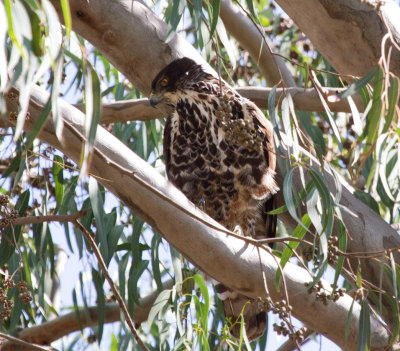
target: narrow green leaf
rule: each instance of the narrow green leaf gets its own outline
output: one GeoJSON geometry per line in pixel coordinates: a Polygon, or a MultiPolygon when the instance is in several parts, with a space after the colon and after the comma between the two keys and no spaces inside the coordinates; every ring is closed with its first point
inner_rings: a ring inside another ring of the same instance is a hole
{"type": "Polygon", "coordinates": [[[246,0],[246,3],[251,14],[254,19],[258,19],[258,18],[255,12],[254,5],[252,0],[246,0]]]}
{"type": "Polygon", "coordinates": [[[399,81],[397,77],[391,77],[390,80],[390,84],[388,94],[388,102],[389,104],[387,113],[385,117],[385,122],[384,126],[382,130],[382,134],[387,132],[390,126],[395,115],[395,111],[397,104],[397,103],[399,96],[399,81]]]}
{"type": "Polygon", "coordinates": [[[123,255],[121,259],[118,263],[118,271],[119,279],[120,293],[123,299],[127,298],[126,297],[126,292],[125,288],[126,284],[126,277],[127,267],[131,253],[129,252],[124,255],[123,255]]]}
{"type": "MultiPolygon", "coordinates": [[[[6,41],[8,30],[8,23],[6,13],[6,11],[4,7],[3,2],[0,2],[0,92],[3,92],[5,90],[8,80],[8,75],[7,68],[8,64],[7,59],[6,45],[6,41]]],[[[4,108],[4,110],[0,110],[1,113],[6,113],[5,106],[1,106],[3,104],[0,104],[0,108],[4,108]]]]}
{"type": "Polygon", "coordinates": [[[61,206],[60,205],[59,212],[61,214],[66,214],[69,204],[70,200],[73,199],[73,198],[76,193],[75,189],[76,189],[78,181],[78,176],[72,176],[66,183],[66,185],[64,189],[64,194],[61,206]]]}
{"type": "Polygon", "coordinates": [[[9,166],[5,172],[3,173],[2,178],[4,178],[4,179],[10,176],[11,173],[18,169],[19,164],[20,166],[21,160],[21,153],[20,150],[12,160],[9,166]]]}
{"type": "Polygon", "coordinates": [[[370,110],[367,115],[367,122],[361,139],[366,138],[367,145],[370,146],[376,141],[378,135],[379,129],[379,123],[382,115],[382,111],[383,105],[381,99],[381,95],[383,87],[383,71],[380,67],[375,75],[374,80],[374,86],[372,100],[372,105],[370,110]]]}
{"type": "Polygon", "coordinates": [[[61,156],[55,155],[54,154],[53,163],[53,174],[55,186],[55,194],[57,206],[56,205],[55,214],[61,206],[63,201],[64,193],[64,179],[63,174],[64,164],[64,160],[61,156]]]}
{"type": "Polygon", "coordinates": [[[347,341],[349,337],[351,327],[352,315],[353,308],[354,306],[355,300],[353,299],[348,313],[346,323],[345,336],[345,340],[347,341]]]}
{"type": "Polygon", "coordinates": [[[220,9],[220,0],[216,0],[212,2],[212,20],[210,26],[210,38],[214,34],[218,21],[220,9]]]}
{"type": "Polygon", "coordinates": [[[392,272],[393,290],[394,291],[395,299],[398,300],[398,289],[396,271],[396,261],[394,260],[393,253],[394,252],[390,251],[389,255],[391,267],[392,272]]]}
{"type": "Polygon", "coordinates": [[[25,159],[23,158],[21,158],[18,169],[15,176],[13,180],[13,188],[11,189],[15,189],[15,188],[18,184],[19,183],[26,168],[26,166],[27,164],[25,159]]]}
{"type": "Polygon", "coordinates": [[[345,98],[352,95],[359,90],[367,85],[370,80],[375,76],[379,68],[378,66],[377,66],[365,74],[361,79],[357,80],[349,86],[349,88],[343,92],[339,94],[340,97],[344,99],[345,98]]]}
{"type": "Polygon", "coordinates": [[[113,332],[111,335],[111,340],[110,351],[116,351],[120,350],[118,348],[119,343],[117,338],[113,332]]]}
{"type": "Polygon", "coordinates": [[[379,206],[375,199],[369,194],[365,192],[356,190],[354,193],[354,196],[376,212],[378,214],[380,214],[379,207],[379,206]]]}
{"type": "Polygon", "coordinates": [[[356,285],[359,289],[360,288],[362,287],[362,283],[361,266],[359,265],[357,266],[356,277],[356,285]]]}
{"type": "Polygon", "coordinates": [[[385,297],[391,308],[391,310],[393,318],[393,325],[391,329],[393,333],[389,342],[389,346],[390,346],[395,342],[398,337],[400,329],[400,318],[399,313],[400,315],[398,300],[397,298],[394,298],[388,294],[387,293],[385,297]]]}
{"type": "Polygon", "coordinates": [[[331,127],[338,144],[339,150],[342,151],[343,146],[341,140],[340,134],[336,124],[333,117],[332,113],[325,99],[325,98],[319,90],[320,89],[316,89],[317,92],[323,105],[328,121],[331,127]]]}
{"type": "Polygon", "coordinates": [[[175,283],[176,283],[179,288],[181,286],[178,284],[182,283],[183,279],[182,274],[182,263],[180,254],[174,247],[170,246],[170,251],[173,267],[174,272],[175,276],[175,283]]]}
{"type": "Polygon", "coordinates": [[[202,325],[205,332],[207,331],[207,327],[208,323],[207,324],[209,309],[209,298],[208,289],[204,282],[203,278],[198,274],[195,274],[193,277],[194,280],[199,287],[202,295],[204,298],[204,307],[202,313],[202,325]]]}
{"type": "Polygon", "coordinates": [[[359,323],[359,329],[358,340],[357,351],[368,351],[370,348],[370,309],[367,301],[363,300],[361,303],[361,309],[359,323]]]}
{"type": "Polygon", "coordinates": [[[186,1],[182,0],[173,0],[172,4],[171,13],[171,14],[169,18],[167,18],[167,23],[169,23],[171,27],[170,27],[169,31],[165,40],[167,43],[171,40],[174,35],[180,21],[183,13],[186,6],[186,1]]]}
{"type": "MultiPolygon", "coordinates": [[[[276,289],[279,293],[281,287],[279,286],[281,275],[281,270],[283,270],[286,264],[292,256],[294,251],[296,250],[300,243],[292,241],[288,243],[289,247],[285,247],[280,259],[280,263],[281,269],[277,269],[276,273],[275,282],[276,289]]],[[[303,238],[307,231],[304,227],[309,228],[311,224],[311,221],[307,212],[302,218],[302,222],[303,226],[297,225],[293,233],[293,237],[301,239],[303,238]]]]}
{"type": "Polygon", "coordinates": [[[158,249],[162,239],[161,239],[160,235],[159,235],[155,233],[155,234],[152,239],[151,246],[151,261],[152,265],[153,277],[156,283],[158,291],[161,292],[163,288],[161,277],[160,266],[159,256],[158,249]]]}
{"type": "Polygon", "coordinates": [[[60,0],[61,4],[62,11],[63,15],[64,23],[66,30],[66,34],[69,39],[72,26],[71,12],[70,10],[69,1],[67,0],[60,0]]]}
{"type": "Polygon", "coordinates": [[[112,227],[110,231],[108,231],[107,239],[108,243],[108,247],[109,261],[107,261],[107,265],[109,264],[112,257],[117,250],[118,242],[121,236],[122,236],[123,230],[124,229],[123,225],[118,225],[113,227],[112,227]]]}
{"type": "Polygon", "coordinates": [[[193,0],[193,14],[192,19],[196,30],[195,33],[197,38],[196,43],[201,49],[204,47],[204,43],[201,29],[202,23],[203,14],[202,13],[202,0],[193,0]]]}
{"type": "Polygon", "coordinates": [[[88,165],[90,162],[98,125],[101,115],[101,103],[100,82],[96,72],[90,63],[86,61],[85,78],[85,84],[84,88],[85,94],[85,129],[86,143],[84,144],[83,157],[81,161],[81,173],[85,175],[88,170],[88,165]]]}
{"type": "Polygon", "coordinates": [[[96,232],[96,236],[100,243],[100,250],[105,261],[108,261],[109,256],[108,252],[107,233],[105,227],[104,216],[105,216],[103,199],[97,182],[94,177],[89,177],[89,191],[90,201],[92,206],[93,214],[95,219],[97,231],[96,232]]]}
{"type": "Polygon", "coordinates": [[[221,19],[219,17],[216,28],[218,35],[218,36],[222,43],[228,55],[231,64],[235,67],[237,60],[236,50],[235,49],[231,43],[229,39],[224,25],[221,19]]]}
{"type": "Polygon", "coordinates": [[[7,17],[8,25],[8,34],[10,37],[13,43],[18,49],[23,59],[27,59],[23,49],[17,38],[15,34],[14,28],[14,24],[12,15],[11,2],[10,0],[4,0],[4,3],[7,17]]]}
{"type": "Polygon", "coordinates": [[[165,306],[169,304],[169,302],[171,295],[171,289],[166,289],[159,294],[152,307],[149,313],[146,323],[148,327],[149,328],[150,328],[156,316],[162,311],[165,306]]]}
{"type": "Polygon", "coordinates": [[[307,209],[307,213],[309,214],[311,221],[313,224],[318,234],[321,235],[323,230],[323,226],[321,222],[321,215],[318,210],[318,205],[320,197],[319,196],[318,190],[315,188],[310,191],[310,192],[307,197],[306,203],[307,209]]]}
{"type": "Polygon", "coordinates": [[[18,290],[14,289],[12,293],[12,300],[14,301],[14,305],[12,309],[12,312],[9,321],[9,327],[8,325],[9,330],[16,330],[18,325],[20,324],[22,309],[23,308],[21,299],[17,297],[18,293],[18,290]]]}
{"type": "MultiPolygon", "coordinates": [[[[342,252],[346,252],[347,248],[347,234],[345,226],[342,220],[337,220],[338,240],[338,247],[342,252]]],[[[339,255],[335,271],[334,281],[333,285],[336,286],[344,263],[345,256],[341,255],[339,255]]]]}
{"type": "Polygon", "coordinates": [[[37,13],[31,10],[28,13],[30,18],[32,31],[32,48],[35,55],[39,57],[43,56],[45,53],[45,39],[43,35],[44,29],[44,27],[37,13]]]}
{"type": "Polygon", "coordinates": [[[97,301],[96,299],[98,310],[98,326],[97,337],[100,344],[102,338],[104,326],[105,318],[105,300],[104,291],[103,287],[104,279],[98,271],[94,269],[92,269],[92,275],[93,283],[94,283],[97,295],[97,301]]]}
{"type": "Polygon", "coordinates": [[[353,124],[352,128],[356,134],[357,138],[358,137],[362,134],[362,123],[361,119],[360,114],[354,101],[351,96],[348,96],[347,98],[351,111],[354,123],[353,124]]]}
{"type": "Polygon", "coordinates": [[[134,266],[131,267],[130,275],[128,281],[128,300],[129,310],[133,310],[134,304],[140,305],[139,294],[139,290],[138,281],[141,276],[148,266],[149,264],[149,260],[141,260],[138,265],[134,266]]]}
{"type": "Polygon", "coordinates": [[[51,111],[52,107],[52,101],[53,100],[49,99],[38,117],[35,123],[31,132],[30,133],[28,138],[26,142],[26,148],[31,148],[35,139],[44,126],[45,123],[51,111]]]}

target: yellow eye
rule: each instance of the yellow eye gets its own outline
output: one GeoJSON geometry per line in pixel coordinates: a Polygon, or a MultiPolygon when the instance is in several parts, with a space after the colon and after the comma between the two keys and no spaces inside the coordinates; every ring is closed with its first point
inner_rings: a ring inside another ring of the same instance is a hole
{"type": "Polygon", "coordinates": [[[168,79],[167,78],[163,78],[161,81],[161,86],[165,87],[168,83],[168,79]]]}

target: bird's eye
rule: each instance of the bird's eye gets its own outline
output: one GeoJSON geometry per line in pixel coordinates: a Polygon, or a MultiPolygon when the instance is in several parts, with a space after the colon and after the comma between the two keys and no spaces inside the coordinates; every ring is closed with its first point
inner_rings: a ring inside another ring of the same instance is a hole
{"type": "Polygon", "coordinates": [[[161,81],[161,86],[164,87],[168,84],[168,79],[167,78],[163,78],[161,81]]]}

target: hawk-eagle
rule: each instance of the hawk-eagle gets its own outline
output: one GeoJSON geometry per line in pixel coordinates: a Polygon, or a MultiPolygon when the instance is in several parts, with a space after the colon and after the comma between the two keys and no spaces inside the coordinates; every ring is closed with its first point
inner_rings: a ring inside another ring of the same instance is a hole
{"type": "MultiPolygon", "coordinates": [[[[242,234],[256,238],[275,237],[276,217],[268,214],[273,207],[273,195],[279,190],[274,179],[276,160],[274,150],[272,126],[255,104],[244,98],[235,91],[204,70],[191,59],[185,57],[173,61],[157,74],[151,85],[150,103],[154,108],[159,102],[168,105],[171,111],[167,118],[164,133],[163,149],[167,175],[170,181],[184,193],[193,203],[201,205],[205,212],[228,229],[233,230],[239,227],[242,234]]],[[[266,312],[259,309],[258,301],[239,294],[221,284],[217,284],[214,289],[223,302],[226,317],[230,317],[231,333],[238,339],[240,335],[241,312],[243,315],[247,337],[252,340],[262,335],[266,327],[266,312]]]]}

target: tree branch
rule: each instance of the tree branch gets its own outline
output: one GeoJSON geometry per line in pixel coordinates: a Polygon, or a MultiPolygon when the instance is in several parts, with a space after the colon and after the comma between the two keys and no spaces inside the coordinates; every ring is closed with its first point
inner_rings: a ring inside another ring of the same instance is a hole
{"type": "Polygon", "coordinates": [[[281,77],[287,86],[291,87],[296,86],[292,75],[288,69],[285,62],[282,58],[271,54],[271,50],[272,44],[268,37],[262,35],[253,22],[229,0],[222,0],[220,3],[220,16],[227,30],[240,44],[250,55],[256,62],[262,74],[266,79],[269,86],[277,85],[281,81],[281,77]]]}
{"type": "Polygon", "coordinates": [[[105,278],[109,284],[111,288],[113,294],[117,301],[121,311],[124,316],[125,321],[128,327],[132,333],[136,341],[141,348],[145,351],[150,351],[148,347],[144,343],[140,337],[134,325],[133,320],[129,313],[128,309],[124,301],[111,277],[109,273],[106,265],[98,247],[93,237],[94,235],[87,230],[79,221],[75,220],[74,224],[82,233],[84,237],[93,251],[99,266],[105,278]]]}
{"type": "MultiPolygon", "coordinates": [[[[400,41],[400,9],[394,1],[382,1],[336,0],[275,0],[292,19],[336,70],[340,74],[359,76],[363,76],[377,65],[381,55],[381,43],[384,36],[390,29],[399,45],[400,41]],[[378,2],[381,4],[378,11],[370,5],[371,3],[378,7],[378,2]]],[[[391,56],[390,71],[400,78],[400,53],[394,46],[391,56]]]]}
{"type": "MultiPolygon", "coordinates": [[[[296,345],[295,341],[289,338],[286,342],[281,345],[276,351],[292,351],[297,349],[297,345],[296,345]]],[[[304,339],[301,343],[301,346],[303,346],[311,340],[309,337],[310,335],[314,333],[314,331],[307,328],[304,334],[303,335],[304,339]]]]}
{"type": "MultiPolygon", "coordinates": [[[[97,325],[99,317],[98,306],[88,307],[87,313],[81,313],[79,323],[76,312],[72,312],[36,326],[22,330],[18,333],[19,338],[28,342],[35,343],[41,345],[49,345],[53,342],[73,332],[81,330],[80,323],[83,328],[97,325]]],[[[133,313],[134,321],[137,325],[146,321],[151,308],[158,295],[158,290],[139,300],[141,305],[136,305],[133,313]]],[[[104,323],[111,323],[120,321],[121,311],[118,303],[109,303],[105,305],[104,318],[104,323]]],[[[17,351],[16,345],[10,342],[7,342],[2,345],[2,351],[17,351]]],[[[168,289],[172,287],[174,281],[170,280],[163,284],[164,289],[168,289]]],[[[20,350],[29,350],[27,349],[17,348],[20,350]]]]}
{"type": "Polygon", "coordinates": [[[10,223],[10,225],[25,225],[41,223],[48,222],[72,222],[76,220],[77,219],[84,217],[91,210],[89,209],[85,209],[72,214],[66,215],[55,215],[39,216],[35,216],[21,217],[17,218],[10,223]]]}
{"type": "Polygon", "coordinates": [[[1,349],[5,351],[6,351],[7,347],[7,344],[9,344],[12,342],[14,346],[14,350],[29,350],[50,351],[54,351],[55,349],[51,347],[38,345],[31,342],[28,342],[19,338],[14,337],[0,332],[0,338],[3,338],[8,340],[8,342],[4,343],[0,343],[1,349]],[[19,345],[18,347],[15,345],[19,345]]]}
{"type": "MultiPolygon", "coordinates": [[[[106,123],[126,122],[136,120],[146,121],[165,117],[159,110],[151,107],[146,97],[142,99],[128,100],[102,104],[101,123],[108,124],[106,123]]],[[[306,89],[294,87],[285,89],[281,88],[276,88],[276,100],[281,101],[280,97],[285,91],[291,94],[293,101],[296,110],[313,111],[318,111],[323,112],[325,111],[317,92],[312,88],[306,89]]],[[[250,87],[235,88],[238,93],[254,102],[260,109],[268,109],[268,98],[273,88],[250,87]]],[[[336,88],[323,88],[327,93],[327,103],[332,112],[352,112],[346,99],[335,99],[344,89],[336,88]]],[[[358,94],[354,94],[353,99],[359,112],[364,112],[364,107],[361,98],[358,94]]],[[[82,109],[82,105],[75,105],[78,109],[82,109]]]]}
{"type": "MultiPolygon", "coordinates": [[[[298,87],[293,87],[289,88],[276,88],[276,100],[280,102],[281,101],[280,97],[285,91],[291,95],[293,100],[294,106],[296,110],[321,112],[325,112],[325,108],[322,104],[317,91],[313,88],[306,89],[298,87]]],[[[236,88],[236,90],[243,96],[253,101],[260,109],[268,109],[268,98],[271,92],[272,88],[248,87],[236,88]]],[[[349,104],[346,99],[337,99],[338,95],[346,89],[325,87],[323,88],[326,93],[325,97],[328,105],[332,112],[351,112],[349,104]]],[[[364,112],[364,107],[361,98],[358,94],[354,94],[352,97],[359,112],[364,112]]]]}

